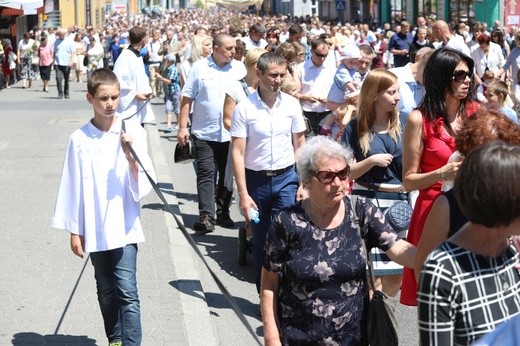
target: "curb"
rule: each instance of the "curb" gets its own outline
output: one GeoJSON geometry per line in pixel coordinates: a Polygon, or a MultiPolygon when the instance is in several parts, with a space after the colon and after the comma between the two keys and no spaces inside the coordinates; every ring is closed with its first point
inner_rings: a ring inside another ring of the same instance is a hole
{"type": "MultiPolygon", "coordinates": [[[[168,230],[170,254],[175,273],[175,279],[172,285],[179,291],[184,328],[187,344],[197,346],[205,346],[220,345],[214,325],[211,319],[210,312],[202,286],[199,271],[199,261],[186,239],[178,227],[172,215],[165,210],[163,214],[168,230]]],[[[157,128],[157,123],[145,125],[148,135],[150,154],[154,165],[159,186],[163,192],[166,200],[177,217],[184,223],[180,210],[168,164],[157,128]]]]}

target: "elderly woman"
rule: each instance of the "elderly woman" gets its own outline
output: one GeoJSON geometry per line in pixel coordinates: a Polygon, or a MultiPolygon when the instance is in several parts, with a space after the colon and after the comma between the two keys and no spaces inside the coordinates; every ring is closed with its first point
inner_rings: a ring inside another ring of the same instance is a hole
{"type": "Polygon", "coordinates": [[[484,74],[486,70],[491,70],[497,77],[500,73],[501,69],[504,65],[506,61],[502,53],[501,49],[499,45],[491,41],[491,38],[487,35],[480,35],[477,39],[478,44],[473,47],[471,51],[471,56],[475,63],[475,70],[478,76],[482,79],[484,74]]]}
{"type": "MultiPolygon", "coordinates": [[[[471,58],[457,51],[447,48],[442,48],[435,51],[427,61],[423,74],[424,85],[426,93],[422,102],[417,109],[410,113],[403,137],[403,180],[404,186],[407,191],[419,190],[419,195],[416,201],[410,224],[407,239],[411,244],[418,245],[426,218],[435,198],[440,194],[443,180],[453,180],[461,162],[448,162],[449,158],[456,149],[454,137],[460,128],[464,118],[475,113],[478,106],[473,100],[474,96],[472,92],[474,87],[473,74],[474,64],[471,58]]],[[[402,304],[416,306],[417,283],[412,269],[405,268],[403,272],[403,280],[400,300],[402,304]]]]}
{"type": "Polygon", "coordinates": [[[456,200],[468,221],[460,230],[431,253],[425,263],[421,275],[418,303],[419,326],[421,345],[467,345],[493,330],[501,323],[520,313],[520,274],[517,268],[519,257],[518,251],[511,243],[511,235],[520,235],[520,146],[515,146],[500,142],[493,142],[484,145],[471,152],[464,160],[455,181],[454,191],[456,200]]]}
{"type": "Polygon", "coordinates": [[[261,307],[266,345],[316,345],[320,344],[355,345],[366,345],[367,340],[366,329],[368,290],[366,279],[366,253],[361,241],[362,236],[368,248],[379,247],[393,260],[405,266],[413,266],[415,247],[399,238],[377,207],[363,197],[359,197],[355,206],[345,194],[348,187],[348,179],[352,154],[338,143],[323,136],[317,136],[310,139],[301,149],[297,164],[301,183],[308,193],[308,197],[295,205],[280,212],[275,218],[267,234],[261,284],[261,307]],[[361,232],[360,236],[352,207],[355,207],[361,232]]]}
{"type": "Polygon", "coordinates": [[[36,54],[37,49],[37,45],[35,41],[30,37],[30,33],[26,32],[23,36],[23,38],[18,44],[17,64],[19,65],[20,69],[20,74],[22,81],[22,88],[31,87],[32,80],[36,80],[36,73],[32,67],[32,63],[33,55],[36,54]]]}

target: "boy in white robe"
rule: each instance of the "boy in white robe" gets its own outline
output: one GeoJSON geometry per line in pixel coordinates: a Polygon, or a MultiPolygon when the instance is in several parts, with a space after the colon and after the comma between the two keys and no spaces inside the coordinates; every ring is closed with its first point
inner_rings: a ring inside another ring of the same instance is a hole
{"type": "Polygon", "coordinates": [[[147,33],[145,28],[139,27],[134,27],[129,31],[130,46],[122,51],[115,63],[113,69],[120,83],[121,91],[119,106],[117,110],[120,115],[124,118],[131,117],[141,123],[149,123],[154,121],[155,117],[149,101],[152,96],[152,90],[149,83],[149,79],[145,71],[143,59],[140,54],[140,50],[147,44],[147,33]]]}
{"type": "Polygon", "coordinates": [[[121,116],[116,113],[120,92],[118,79],[114,73],[107,69],[99,69],[92,72],[88,82],[87,100],[93,107],[94,117],[85,125],[73,133],[70,138],[65,158],[55,211],[51,224],[53,228],[64,229],[70,233],[70,245],[73,253],[83,259],[84,252],[89,252],[94,269],[99,303],[104,321],[105,331],[110,345],[140,345],[142,336],[140,317],[140,304],[137,290],[136,273],[137,244],[145,240],[140,220],[140,205],[139,200],[151,191],[151,185],[126,144],[130,143],[146,170],[155,179],[151,160],[147,152],[147,133],[136,121],[126,121],[123,129],[121,116]]]}

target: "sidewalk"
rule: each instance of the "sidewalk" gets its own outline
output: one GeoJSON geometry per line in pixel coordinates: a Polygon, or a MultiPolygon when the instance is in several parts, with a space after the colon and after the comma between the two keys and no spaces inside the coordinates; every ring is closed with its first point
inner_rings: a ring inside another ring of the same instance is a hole
{"type": "MultiPolygon", "coordinates": [[[[65,231],[51,229],[49,225],[52,215],[68,138],[73,131],[88,121],[91,116],[91,106],[85,101],[86,84],[71,83],[71,99],[58,99],[54,79],[51,79],[50,92],[42,92],[41,81],[34,81],[32,89],[21,89],[21,82],[0,92],[0,176],[2,228],[0,232],[0,296],[2,303],[0,310],[0,344],[95,345],[107,345],[97,300],[92,265],[74,256],[69,248],[69,237],[65,231]]],[[[218,341],[197,270],[197,261],[170,214],[164,213],[159,199],[153,192],[142,201],[142,219],[147,241],[139,246],[138,265],[138,282],[141,301],[143,332],[143,345],[217,345],[218,341]]],[[[172,179],[156,126],[147,124],[151,152],[160,185],[173,209],[178,213],[177,199],[173,193],[172,179]]]]}

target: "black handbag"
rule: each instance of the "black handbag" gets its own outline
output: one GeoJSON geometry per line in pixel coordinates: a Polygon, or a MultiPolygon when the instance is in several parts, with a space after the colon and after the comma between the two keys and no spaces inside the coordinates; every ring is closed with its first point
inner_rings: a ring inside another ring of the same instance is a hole
{"type": "Polygon", "coordinates": [[[372,260],[370,251],[366,245],[362,234],[356,209],[357,201],[357,196],[351,195],[350,199],[354,217],[354,222],[359,233],[362,245],[365,249],[369,273],[370,283],[374,291],[369,303],[367,319],[367,329],[368,341],[370,346],[398,346],[397,324],[394,307],[390,303],[386,294],[381,291],[375,290],[375,280],[372,260]]]}
{"type": "Polygon", "coordinates": [[[179,143],[176,144],[174,155],[174,162],[177,163],[191,163],[195,158],[195,151],[194,146],[192,140],[188,140],[183,146],[179,143]]]}
{"type": "Polygon", "coordinates": [[[410,221],[413,210],[407,201],[399,201],[394,204],[386,209],[384,213],[386,218],[388,222],[393,228],[397,233],[408,230],[410,223],[410,221]]]}
{"type": "Polygon", "coordinates": [[[88,61],[89,61],[87,56],[84,56],[83,61],[83,66],[87,66],[88,65],[88,61]]]}

